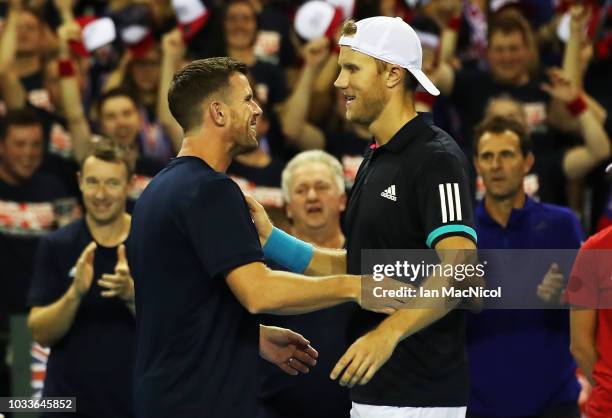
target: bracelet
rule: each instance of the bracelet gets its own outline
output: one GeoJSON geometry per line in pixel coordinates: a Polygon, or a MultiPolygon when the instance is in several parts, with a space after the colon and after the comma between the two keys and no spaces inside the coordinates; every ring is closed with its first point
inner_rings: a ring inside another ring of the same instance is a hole
{"type": "Polygon", "coordinates": [[[587,105],[586,101],[583,97],[582,94],[575,99],[568,103],[566,105],[568,111],[572,116],[576,117],[580,115],[587,109],[587,105]]]}
{"type": "Polygon", "coordinates": [[[69,59],[60,59],[58,62],[58,69],[60,78],[71,77],[75,75],[75,71],[74,66],[71,60],[69,59]]]}
{"type": "Polygon", "coordinates": [[[451,17],[447,22],[447,28],[448,28],[454,31],[459,31],[462,22],[461,17],[451,17]]]}
{"type": "Polygon", "coordinates": [[[299,273],[303,273],[309,265],[314,253],[314,249],[313,245],[300,240],[273,226],[272,232],[263,248],[265,257],[270,259],[293,272],[299,273]]]}

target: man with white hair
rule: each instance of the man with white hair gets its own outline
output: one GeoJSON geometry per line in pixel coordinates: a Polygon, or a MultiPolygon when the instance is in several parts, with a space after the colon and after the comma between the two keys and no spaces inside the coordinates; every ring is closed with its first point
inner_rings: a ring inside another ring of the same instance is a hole
{"type": "MultiPolygon", "coordinates": [[[[350,407],[348,391],[331,381],[328,376],[347,345],[346,333],[351,307],[347,305],[340,305],[315,312],[292,316],[267,315],[262,323],[291,328],[303,335],[307,335],[312,343],[321,352],[317,366],[307,374],[299,376],[286,376],[264,362],[260,362],[261,370],[260,410],[257,418],[289,417],[294,418],[332,418],[345,416],[350,407]]],[[[282,173],[282,189],[286,215],[290,221],[290,231],[293,236],[319,247],[340,249],[344,246],[345,238],[340,226],[340,217],[346,206],[345,186],[342,166],[336,158],[321,150],[311,150],[299,153],[288,163],[282,173]]]]}

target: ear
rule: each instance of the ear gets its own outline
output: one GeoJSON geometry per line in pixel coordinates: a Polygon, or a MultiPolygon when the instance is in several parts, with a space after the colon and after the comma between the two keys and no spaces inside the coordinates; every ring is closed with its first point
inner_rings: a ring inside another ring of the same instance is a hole
{"type": "Polygon", "coordinates": [[[229,113],[226,109],[224,103],[217,101],[211,101],[208,107],[208,112],[213,122],[218,126],[222,126],[226,125],[229,113]]]}
{"type": "Polygon", "coordinates": [[[534,154],[531,152],[529,152],[525,159],[524,166],[524,173],[525,175],[529,173],[534,164],[535,160],[534,154]]]}
{"type": "Polygon", "coordinates": [[[403,83],[403,79],[406,75],[406,70],[396,65],[389,64],[386,70],[388,73],[386,79],[386,86],[389,88],[393,88],[399,84],[403,83]]]}
{"type": "Polygon", "coordinates": [[[347,198],[347,197],[346,193],[343,193],[340,197],[340,212],[344,212],[346,208],[347,198]]]}
{"type": "Polygon", "coordinates": [[[80,172],[79,170],[76,174],[78,184],[79,188],[79,189],[82,193],[82,184],[83,178],[81,170],[80,172]]]}
{"type": "Polygon", "coordinates": [[[292,214],[288,203],[286,202],[285,201],[284,208],[286,217],[290,220],[292,220],[292,214]]]}

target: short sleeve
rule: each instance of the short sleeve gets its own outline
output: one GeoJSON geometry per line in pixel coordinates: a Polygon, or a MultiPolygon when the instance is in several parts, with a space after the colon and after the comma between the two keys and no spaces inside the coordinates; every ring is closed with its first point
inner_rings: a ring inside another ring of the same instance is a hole
{"type": "Polygon", "coordinates": [[[477,243],[477,237],[474,227],[474,222],[470,190],[468,181],[469,177],[464,161],[451,153],[441,151],[435,153],[422,167],[417,177],[417,199],[421,221],[424,226],[426,238],[425,244],[430,248],[434,248],[438,241],[449,236],[463,236],[477,243]]]}
{"type": "Polygon", "coordinates": [[[573,265],[565,295],[567,303],[574,306],[597,309],[599,301],[599,281],[596,272],[594,268],[597,264],[597,258],[599,251],[590,249],[587,242],[579,251],[573,265]]]}
{"type": "Polygon", "coordinates": [[[27,305],[31,307],[38,306],[45,306],[53,303],[60,299],[67,290],[72,280],[68,275],[62,273],[57,262],[58,258],[54,250],[54,244],[50,236],[45,236],[40,241],[34,263],[34,270],[27,299],[27,305]]]}
{"type": "Polygon", "coordinates": [[[220,178],[205,183],[196,194],[187,215],[187,227],[197,255],[202,263],[207,274],[211,277],[226,273],[239,266],[264,259],[257,232],[249,212],[245,199],[237,184],[228,178],[220,178]]]}

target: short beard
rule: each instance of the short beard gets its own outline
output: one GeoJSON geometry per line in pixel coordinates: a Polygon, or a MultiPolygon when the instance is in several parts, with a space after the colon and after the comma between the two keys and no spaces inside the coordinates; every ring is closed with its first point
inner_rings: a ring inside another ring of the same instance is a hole
{"type": "Polygon", "coordinates": [[[360,117],[350,119],[351,122],[362,125],[368,127],[375,121],[379,118],[386,104],[386,101],[382,94],[377,93],[371,98],[371,102],[367,105],[367,109],[364,108],[364,112],[368,112],[360,117]]]}

